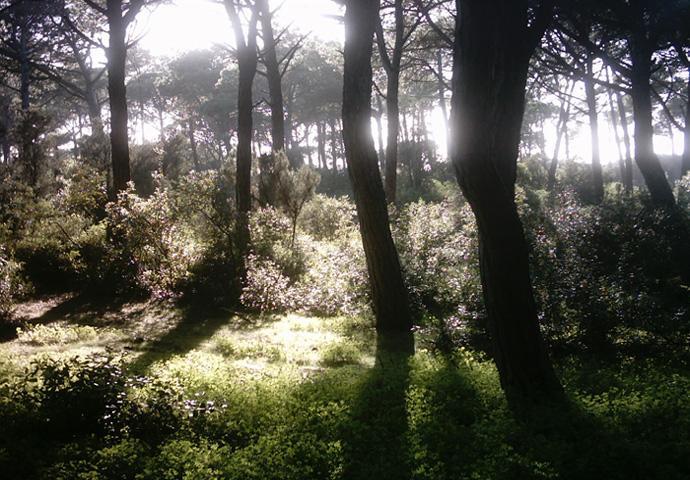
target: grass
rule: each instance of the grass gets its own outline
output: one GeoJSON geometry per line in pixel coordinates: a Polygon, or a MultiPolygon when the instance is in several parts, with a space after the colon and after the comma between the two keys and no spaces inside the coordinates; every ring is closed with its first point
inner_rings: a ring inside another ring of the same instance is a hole
{"type": "Polygon", "coordinates": [[[82,311],[77,324],[58,318],[36,330],[39,343],[21,337],[0,346],[0,464],[4,478],[189,479],[535,479],[646,478],[681,479],[690,477],[690,377],[685,366],[619,358],[599,363],[572,357],[558,366],[572,402],[566,410],[542,409],[528,421],[514,419],[507,407],[492,363],[465,349],[443,358],[422,350],[412,357],[377,352],[369,322],[360,318],[312,318],[292,314],[269,318],[241,316],[231,312],[193,312],[165,304],[128,304],[124,316],[104,322],[82,311]],[[87,326],[96,333],[84,338],[63,333],[87,326]],[[47,342],[56,335],[60,342],[47,342]]]}

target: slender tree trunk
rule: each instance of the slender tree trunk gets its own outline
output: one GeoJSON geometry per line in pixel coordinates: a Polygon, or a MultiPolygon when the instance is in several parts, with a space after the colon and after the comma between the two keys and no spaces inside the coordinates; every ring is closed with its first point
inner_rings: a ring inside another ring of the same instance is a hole
{"type": "Polygon", "coordinates": [[[23,17],[20,28],[19,54],[20,66],[20,87],[21,109],[26,112],[30,106],[30,82],[31,70],[29,54],[29,27],[27,19],[23,17]]]}
{"type": "Polygon", "coordinates": [[[555,190],[558,165],[559,158],[558,157],[564,136],[567,136],[567,125],[570,115],[571,102],[570,97],[573,91],[576,82],[572,82],[568,91],[568,97],[561,100],[561,102],[557,127],[556,143],[555,144],[551,163],[550,164],[548,174],[548,190],[552,192],[555,190]]]}
{"type": "Polygon", "coordinates": [[[398,75],[392,75],[388,78],[387,87],[386,103],[387,119],[387,137],[386,150],[385,173],[385,190],[386,198],[389,203],[395,203],[396,199],[397,181],[398,149],[398,140],[400,128],[399,113],[399,79],[398,75]]]}
{"type": "MultiPolygon", "coordinates": [[[[610,114],[610,119],[619,156],[619,166],[621,181],[623,183],[625,176],[625,160],[621,144],[621,139],[618,127],[618,120],[614,103],[612,90],[609,88],[607,92],[610,114]]],[[[610,78],[608,68],[606,68],[606,81],[610,83],[610,78]]]]}
{"type": "Polygon", "coordinates": [[[192,156],[193,165],[195,170],[198,171],[200,170],[200,161],[198,153],[198,148],[196,140],[195,127],[194,121],[191,116],[188,120],[188,129],[187,129],[190,145],[192,156]]]}
{"type": "Polygon", "coordinates": [[[600,156],[599,127],[598,123],[597,100],[594,83],[593,61],[593,57],[589,55],[586,66],[587,70],[584,78],[584,82],[590,128],[592,173],[592,185],[593,199],[595,203],[601,203],[604,196],[604,190],[603,177],[600,156]]]}
{"type": "Polygon", "coordinates": [[[381,98],[378,94],[377,97],[377,110],[375,118],[377,125],[377,132],[379,151],[378,155],[379,157],[379,165],[381,172],[385,172],[385,149],[383,135],[383,127],[382,123],[383,109],[381,98]]]}
{"type": "Polygon", "coordinates": [[[442,51],[439,49],[436,54],[437,67],[438,73],[438,99],[442,114],[444,129],[447,139],[448,135],[449,125],[448,112],[445,95],[445,85],[443,81],[443,72],[444,68],[442,51]]]}
{"type": "Polygon", "coordinates": [[[332,163],[331,167],[333,171],[337,171],[337,136],[335,122],[334,118],[329,118],[330,136],[330,142],[332,163]]]}
{"type": "Polygon", "coordinates": [[[633,189],[633,171],[632,148],[632,144],[629,132],[626,110],[621,93],[616,91],[616,98],[620,119],[625,149],[625,174],[623,177],[623,182],[624,188],[627,193],[631,193],[633,189]]]}
{"type": "Polygon", "coordinates": [[[319,165],[320,169],[327,169],[326,148],[325,129],[325,125],[321,122],[317,122],[317,146],[319,165]]]}
{"type": "Polygon", "coordinates": [[[372,71],[371,64],[372,42],[379,5],[379,0],[368,1],[350,0],[346,3],[345,22],[347,34],[344,49],[343,128],[347,166],[353,189],[367,265],[377,330],[380,338],[390,338],[395,340],[390,346],[410,353],[414,348],[411,332],[412,319],[397,253],[390,230],[385,194],[377,163],[376,151],[371,133],[371,105],[372,71]]]}
{"type": "Polygon", "coordinates": [[[681,168],[681,177],[685,176],[690,170],[690,75],[689,77],[687,87],[687,92],[688,100],[686,104],[685,124],[684,133],[684,148],[682,157],[681,168]]]}
{"type": "Polygon", "coordinates": [[[459,184],[475,215],[479,233],[481,278],[496,362],[502,387],[512,405],[517,406],[523,398],[537,401],[561,396],[562,390],[553,370],[539,331],[537,311],[530,280],[527,245],[515,202],[515,182],[528,67],[533,50],[527,16],[527,0],[487,0],[480,2],[457,0],[458,11],[462,12],[456,25],[451,122],[453,130],[451,156],[459,184]]]}
{"type": "MultiPolygon", "coordinates": [[[[282,79],[276,53],[276,43],[274,33],[272,26],[272,16],[268,0],[258,0],[257,5],[260,11],[261,18],[262,38],[264,43],[263,52],[263,62],[266,68],[266,74],[269,91],[269,100],[271,111],[271,125],[272,145],[273,151],[278,151],[285,150],[285,125],[282,86],[282,79]]],[[[291,165],[294,169],[297,165],[291,165]]]]}
{"type": "Polygon", "coordinates": [[[107,64],[109,101],[111,117],[111,154],[113,178],[113,199],[120,192],[127,188],[127,184],[130,180],[130,158],[128,138],[128,116],[125,80],[126,58],[126,32],[127,26],[122,15],[122,0],[107,0],[107,15],[109,30],[109,36],[108,59],[107,64]]]}

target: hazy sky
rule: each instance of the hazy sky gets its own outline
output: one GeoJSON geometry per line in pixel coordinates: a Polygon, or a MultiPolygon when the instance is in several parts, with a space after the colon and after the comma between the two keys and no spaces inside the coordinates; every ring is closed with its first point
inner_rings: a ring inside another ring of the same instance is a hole
{"type": "MultiPolygon", "coordinates": [[[[182,51],[206,48],[216,43],[230,43],[233,35],[228,18],[223,6],[210,0],[175,0],[172,4],[158,6],[151,14],[143,13],[137,27],[137,31],[146,32],[140,44],[155,55],[173,55],[182,51]]],[[[311,31],[314,36],[327,40],[342,40],[344,27],[328,15],[337,15],[341,13],[340,7],[330,0],[283,0],[283,4],[276,14],[274,25],[285,26],[292,23],[292,29],[307,33],[311,31]]],[[[274,9],[281,4],[277,1],[272,1],[271,5],[274,9]]]]}
{"type": "MultiPolygon", "coordinates": [[[[223,5],[213,0],[174,0],[169,4],[161,5],[151,12],[143,12],[137,22],[134,35],[139,37],[142,33],[141,46],[156,56],[173,56],[184,51],[208,48],[217,43],[225,44],[232,43],[233,33],[223,5]]],[[[275,15],[274,26],[280,28],[291,24],[292,31],[311,32],[314,37],[325,40],[342,41],[344,37],[343,25],[332,17],[342,15],[343,9],[331,0],[283,0],[282,6],[275,15]]],[[[617,160],[618,154],[607,119],[602,116],[600,126],[602,161],[612,161],[617,160]]],[[[572,144],[572,153],[586,161],[590,155],[589,133],[585,124],[576,126],[577,133],[572,144]]],[[[431,114],[430,128],[436,141],[442,149],[445,145],[445,136],[440,109],[436,108],[431,114]]],[[[654,142],[658,153],[671,153],[671,138],[657,136],[654,142]]],[[[544,127],[547,140],[547,150],[551,151],[555,136],[554,125],[548,125],[544,127]]],[[[675,139],[676,149],[682,149],[682,136],[677,135],[675,139]]],[[[279,0],[270,0],[273,9],[281,5],[279,0]]]]}

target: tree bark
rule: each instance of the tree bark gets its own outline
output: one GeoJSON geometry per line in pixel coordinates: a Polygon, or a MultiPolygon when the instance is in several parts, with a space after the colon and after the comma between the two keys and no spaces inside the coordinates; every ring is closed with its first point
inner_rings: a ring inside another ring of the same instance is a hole
{"type": "Polygon", "coordinates": [[[128,115],[125,80],[126,58],[127,53],[126,40],[127,24],[123,18],[122,5],[122,0],[107,0],[107,18],[109,29],[109,43],[107,57],[108,85],[110,111],[111,115],[111,154],[113,178],[113,188],[112,195],[115,199],[117,194],[127,188],[127,184],[130,180],[130,159],[128,139],[128,115]]]}
{"type": "Polygon", "coordinates": [[[190,144],[194,169],[198,172],[200,169],[200,162],[197,145],[194,121],[191,116],[188,120],[188,137],[190,144]]]}
{"type": "Polygon", "coordinates": [[[654,150],[653,143],[653,122],[650,81],[652,68],[652,49],[649,45],[644,32],[635,32],[631,41],[631,74],[634,126],[635,150],[635,161],[643,176],[653,202],[657,207],[668,208],[675,208],[675,198],[664,171],[654,150]]]}
{"type": "Polygon", "coordinates": [[[548,190],[552,192],[555,190],[558,165],[559,161],[559,154],[564,135],[567,136],[567,125],[570,115],[571,102],[570,98],[576,82],[572,82],[568,92],[568,99],[564,98],[561,102],[557,127],[556,141],[551,162],[549,167],[548,176],[548,190]]]}
{"type": "Polygon", "coordinates": [[[258,60],[256,46],[258,14],[258,9],[255,4],[252,9],[252,15],[249,23],[247,37],[245,41],[242,25],[234,0],[224,0],[225,7],[232,24],[237,52],[237,59],[239,72],[237,109],[238,113],[238,141],[236,157],[236,189],[237,223],[236,227],[237,235],[237,250],[240,262],[240,276],[243,281],[246,276],[246,266],[244,262],[248,250],[250,237],[248,221],[251,208],[251,163],[252,159],[253,107],[253,83],[256,73],[258,60]]]}
{"type": "Polygon", "coordinates": [[[377,125],[377,130],[379,153],[379,163],[380,171],[383,172],[385,171],[385,149],[383,135],[382,121],[383,111],[383,107],[381,97],[377,95],[377,110],[375,118],[377,125]]]}
{"type": "Polygon", "coordinates": [[[625,174],[623,177],[623,181],[624,189],[627,193],[631,193],[633,189],[633,171],[632,146],[630,137],[626,111],[622,96],[620,92],[616,92],[616,98],[620,119],[625,149],[625,174]]]}
{"type": "Polygon", "coordinates": [[[686,109],[684,131],[684,148],[682,157],[681,168],[681,177],[685,176],[690,170],[690,75],[689,77],[687,87],[687,92],[688,100],[686,104],[686,109]]]}
{"type": "Polygon", "coordinates": [[[408,352],[414,349],[411,332],[412,318],[397,252],[391,235],[385,194],[377,163],[377,158],[371,130],[371,102],[372,76],[371,57],[373,46],[373,35],[380,1],[349,0],[346,5],[345,19],[346,37],[344,49],[344,79],[342,117],[346,159],[358,214],[361,235],[366,258],[377,331],[380,337],[396,339],[395,348],[408,352]]]}
{"type": "MultiPolygon", "coordinates": [[[[257,3],[260,13],[262,36],[264,44],[263,53],[263,62],[266,68],[266,74],[269,91],[269,100],[271,111],[271,124],[272,146],[273,151],[285,151],[285,124],[283,100],[282,87],[282,79],[276,52],[276,43],[274,33],[272,26],[272,15],[270,9],[268,0],[258,0],[257,3]]],[[[296,164],[291,166],[296,169],[296,164]]]]}
{"type": "Polygon", "coordinates": [[[592,187],[593,199],[595,203],[601,203],[604,197],[604,190],[603,177],[600,156],[599,127],[598,122],[597,101],[594,83],[593,58],[590,54],[587,59],[584,81],[586,100],[588,108],[588,114],[590,130],[591,146],[592,187]]]}
{"type": "Polygon", "coordinates": [[[480,264],[483,292],[500,380],[511,405],[517,407],[525,399],[540,401],[545,397],[560,398],[562,389],[550,363],[539,329],[537,311],[529,275],[528,248],[514,198],[518,154],[525,99],[525,90],[529,61],[536,45],[535,35],[527,26],[527,0],[455,0],[460,16],[456,23],[453,75],[453,90],[451,118],[452,140],[451,157],[459,184],[475,215],[479,234],[480,264]]]}

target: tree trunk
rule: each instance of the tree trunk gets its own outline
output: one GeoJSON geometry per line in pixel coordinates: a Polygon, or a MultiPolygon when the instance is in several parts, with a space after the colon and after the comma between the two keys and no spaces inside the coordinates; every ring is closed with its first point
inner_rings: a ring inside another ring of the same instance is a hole
{"type": "Polygon", "coordinates": [[[377,165],[377,158],[371,130],[371,105],[372,71],[371,64],[372,42],[379,5],[379,1],[349,0],[346,5],[345,20],[347,34],[344,49],[344,78],[342,114],[346,159],[359,219],[361,235],[366,258],[377,331],[380,337],[396,339],[395,347],[407,352],[413,351],[414,347],[411,333],[412,319],[397,253],[390,230],[386,199],[380,174],[377,165]]]}
{"type": "Polygon", "coordinates": [[[563,99],[561,102],[557,127],[557,134],[551,163],[550,164],[548,174],[548,190],[552,192],[555,190],[558,164],[559,160],[558,156],[560,151],[562,141],[564,136],[567,136],[567,125],[570,115],[571,101],[569,97],[572,93],[576,82],[572,82],[568,91],[568,97],[563,99]]]}
{"type": "Polygon", "coordinates": [[[685,176],[690,170],[690,75],[689,77],[687,87],[687,92],[688,100],[686,104],[686,109],[684,135],[684,148],[682,157],[681,168],[681,177],[685,176]]]}
{"type": "Polygon", "coordinates": [[[487,0],[480,2],[456,0],[458,11],[462,12],[456,25],[454,57],[451,126],[453,130],[451,156],[459,184],[474,213],[478,226],[480,249],[480,264],[483,292],[500,380],[511,405],[518,406],[523,398],[535,401],[560,397],[562,390],[553,370],[540,334],[536,306],[530,281],[527,244],[514,199],[517,163],[525,99],[525,90],[529,61],[533,51],[528,24],[526,0],[487,0]]]}
{"type": "Polygon", "coordinates": [[[443,67],[444,69],[442,52],[439,48],[436,55],[438,74],[438,95],[439,105],[441,109],[445,135],[447,139],[448,135],[449,123],[448,115],[448,111],[446,103],[445,94],[445,85],[443,81],[443,67]]]}
{"type": "Polygon", "coordinates": [[[395,203],[396,199],[397,181],[398,138],[400,129],[399,110],[399,78],[396,74],[388,77],[386,100],[387,122],[387,137],[386,150],[385,173],[385,192],[388,203],[395,203]]]}
{"type": "Polygon", "coordinates": [[[128,117],[125,78],[126,58],[126,32],[127,26],[122,15],[122,0],[107,0],[107,17],[109,29],[109,43],[107,59],[109,103],[111,116],[111,152],[113,179],[113,190],[112,195],[115,199],[117,194],[127,188],[127,184],[130,180],[130,159],[128,139],[128,117]]]}
{"type": "Polygon", "coordinates": [[[652,105],[650,93],[651,60],[652,52],[643,36],[639,35],[632,41],[632,92],[634,123],[635,147],[635,160],[643,176],[653,202],[657,207],[672,208],[676,205],[673,193],[653,147],[653,126],[652,105]]]}
{"type": "Polygon", "coordinates": [[[601,203],[604,196],[604,190],[603,177],[600,156],[599,127],[598,124],[597,101],[594,83],[593,62],[593,57],[590,55],[587,60],[586,71],[584,78],[584,82],[590,129],[591,143],[592,179],[592,187],[593,199],[595,203],[601,203]]]}
{"type": "Polygon", "coordinates": [[[627,193],[631,193],[633,189],[633,171],[632,148],[627,119],[626,111],[622,96],[618,91],[616,97],[617,103],[623,135],[623,139],[625,148],[625,174],[623,178],[623,182],[624,188],[627,193]]]}
{"type": "Polygon", "coordinates": [[[381,97],[377,95],[377,110],[375,118],[377,125],[377,132],[379,151],[378,155],[379,157],[379,163],[380,171],[383,172],[385,171],[385,149],[383,135],[382,121],[383,111],[383,107],[381,97]]]}
{"type": "Polygon", "coordinates": [[[325,125],[321,122],[317,122],[317,149],[318,153],[319,167],[327,170],[326,147],[325,130],[325,125]]]}
{"type": "MultiPolygon", "coordinates": [[[[621,140],[618,125],[618,119],[615,108],[614,103],[612,90],[609,88],[607,92],[610,114],[610,119],[619,156],[619,168],[621,180],[621,183],[623,183],[626,173],[625,159],[621,145],[621,140]]],[[[606,81],[610,83],[610,80],[608,68],[606,68],[606,81]]]]}
{"type": "MultiPolygon", "coordinates": [[[[269,91],[269,102],[271,110],[271,124],[272,146],[273,151],[285,151],[285,125],[283,101],[282,86],[282,79],[276,53],[276,43],[272,25],[272,15],[270,9],[268,0],[258,0],[257,5],[260,11],[261,19],[262,36],[264,45],[263,50],[263,62],[266,68],[266,74],[269,91]]],[[[295,169],[296,165],[290,165],[295,169]]]]}
{"type": "Polygon", "coordinates": [[[329,118],[330,136],[330,142],[332,163],[331,167],[333,171],[337,171],[337,135],[334,118],[329,118]]]}
{"type": "Polygon", "coordinates": [[[249,23],[247,37],[245,41],[241,20],[234,0],[224,0],[225,7],[233,27],[237,52],[238,74],[238,100],[237,104],[238,120],[238,140],[236,156],[236,193],[237,223],[236,227],[237,249],[240,264],[239,269],[240,281],[244,281],[246,277],[246,269],[245,258],[248,252],[250,237],[248,220],[251,209],[251,164],[252,160],[253,108],[253,83],[256,73],[258,61],[256,47],[258,8],[254,5],[249,23]]]}
{"type": "Polygon", "coordinates": [[[29,29],[28,20],[25,16],[22,20],[20,28],[19,50],[20,70],[20,86],[21,108],[23,111],[27,111],[30,106],[30,78],[31,70],[29,54],[29,47],[28,43],[30,34],[29,29]]]}
{"type": "Polygon", "coordinates": [[[190,142],[190,146],[192,155],[192,159],[194,168],[197,172],[200,170],[200,161],[198,153],[198,149],[196,139],[194,121],[191,117],[188,120],[188,138],[190,142]]]}

